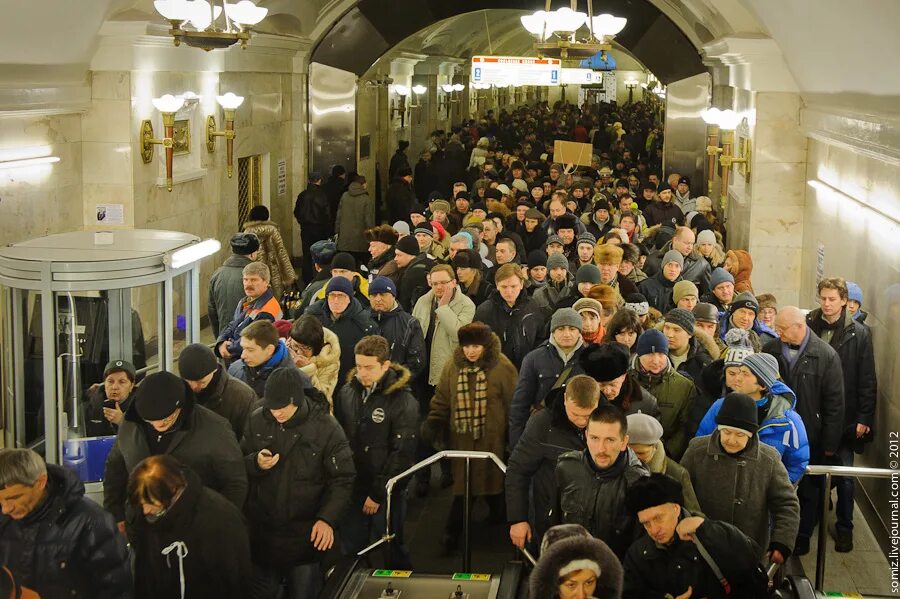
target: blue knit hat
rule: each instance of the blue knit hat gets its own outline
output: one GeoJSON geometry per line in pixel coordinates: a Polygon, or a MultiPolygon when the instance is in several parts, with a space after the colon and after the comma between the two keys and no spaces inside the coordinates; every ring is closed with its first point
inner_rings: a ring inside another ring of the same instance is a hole
{"type": "Polygon", "coordinates": [[[848,294],[848,300],[853,300],[857,302],[861,305],[863,302],[863,293],[859,285],[853,282],[847,281],[846,283],[848,294]]]}
{"type": "Polygon", "coordinates": [[[668,354],[669,350],[669,345],[668,340],[662,332],[656,329],[651,328],[640,335],[637,341],[636,352],[638,356],[654,353],[661,353],[668,354]]]}
{"type": "Polygon", "coordinates": [[[719,285],[725,282],[729,282],[734,284],[734,277],[726,269],[719,267],[711,271],[709,289],[714,290],[719,285]]]}
{"type": "Polygon", "coordinates": [[[369,285],[368,291],[370,296],[375,294],[388,293],[396,297],[397,293],[396,286],[388,277],[382,276],[376,276],[369,285]]]}
{"type": "Polygon", "coordinates": [[[353,284],[347,279],[341,276],[333,276],[329,281],[326,287],[326,296],[333,292],[339,292],[344,293],[353,299],[354,295],[353,284]]]}

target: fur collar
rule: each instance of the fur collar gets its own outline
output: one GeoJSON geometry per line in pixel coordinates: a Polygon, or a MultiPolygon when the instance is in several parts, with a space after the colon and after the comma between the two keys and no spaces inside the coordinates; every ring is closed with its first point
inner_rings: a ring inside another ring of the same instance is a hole
{"type": "MultiPolygon", "coordinates": [[[[481,358],[477,361],[476,365],[486,372],[492,369],[497,365],[500,359],[500,342],[498,337],[495,333],[491,333],[491,342],[486,346],[481,358]]],[[[454,351],[453,358],[454,364],[459,370],[471,364],[465,356],[462,347],[458,346],[454,351]]]]}
{"type": "MultiPolygon", "coordinates": [[[[375,393],[387,396],[395,394],[407,388],[411,379],[411,372],[405,367],[398,364],[392,363],[389,369],[376,387],[375,393]]],[[[354,367],[347,375],[346,382],[355,386],[361,388],[361,384],[356,378],[357,369],[354,367]]]]}

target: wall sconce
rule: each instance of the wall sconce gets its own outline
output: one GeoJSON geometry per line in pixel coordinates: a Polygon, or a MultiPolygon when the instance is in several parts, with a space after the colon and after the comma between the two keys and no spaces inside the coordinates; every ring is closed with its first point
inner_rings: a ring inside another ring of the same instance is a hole
{"type": "Polygon", "coordinates": [[[412,100],[409,105],[409,109],[418,108],[421,106],[418,102],[418,97],[427,92],[427,87],[420,85],[416,85],[411,88],[412,94],[413,92],[412,100]]]}
{"type": "Polygon", "coordinates": [[[394,101],[391,110],[391,118],[393,118],[395,113],[400,113],[401,128],[405,128],[406,102],[406,98],[410,93],[411,91],[409,87],[402,85],[394,85],[394,92],[398,95],[398,99],[394,101]]]}
{"type": "Polygon", "coordinates": [[[214,152],[216,143],[216,137],[225,137],[226,141],[227,155],[226,172],[229,179],[233,174],[233,141],[235,137],[234,125],[235,111],[244,102],[244,97],[238,96],[231,92],[225,94],[217,97],[217,101],[223,109],[225,121],[225,131],[216,131],[216,124],[214,115],[208,115],[206,123],[206,143],[208,152],[214,152]]]}
{"type": "Polygon", "coordinates": [[[152,99],[153,106],[162,113],[164,130],[164,137],[160,139],[153,138],[153,128],[150,120],[146,119],[141,122],[139,134],[141,151],[141,157],[144,163],[148,164],[152,162],[154,153],[154,145],[161,145],[165,148],[166,164],[166,182],[167,190],[171,192],[173,187],[173,177],[172,173],[173,163],[173,141],[175,118],[175,113],[184,105],[184,98],[166,94],[161,97],[152,99]]]}
{"type": "Polygon", "coordinates": [[[730,172],[732,164],[744,164],[746,173],[750,173],[750,157],[749,146],[745,147],[742,156],[733,156],[733,148],[735,136],[735,130],[741,119],[740,115],[731,109],[722,111],[712,108],[701,113],[705,122],[709,125],[716,128],[716,134],[721,133],[722,149],[717,148],[714,144],[715,140],[713,133],[708,132],[708,144],[707,153],[710,158],[713,169],[715,158],[719,154],[718,160],[721,167],[722,186],[720,192],[723,207],[727,199],[728,185],[730,177],[730,172]]]}
{"type": "Polygon", "coordinates": [[[441,90],[445,93],[439,96],[438,111],[446,110],[447,118],[448,120],[450,116],[450,104],[455,101],[452,99],[454,88],[452,83],[441,84],[441,90]]]}

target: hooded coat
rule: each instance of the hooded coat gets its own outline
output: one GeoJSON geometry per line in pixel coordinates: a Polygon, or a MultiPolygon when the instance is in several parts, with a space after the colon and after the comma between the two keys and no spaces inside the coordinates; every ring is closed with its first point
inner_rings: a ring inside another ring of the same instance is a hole
{"type": "Polygon", "coordinates": [[[234,308],[245,296],[243,284],[243,268],[252,262],[246,255],[231,254],[225,261],[222,266],[213,273],[209,282],[209,287],[207,309],[210,322],[214,335],[218,336],[222,328],[229,324],[234,312],[234,308]]]}
{"type": "MultiPolygon", "coordinates": [[[[760,424],[758,435],[761,441],[777,450],[788,473],[791,483],[796,484],[804,474],[810,458],[809,445],[804,424],[802,420],[795,410],[797,400],[790,388],[779,381],[767,392],[768,407],[765,418],[760,424]]],[[[716,418],[724,399],[718,399],[709,409],[698,427],[696,436],[710,435],[717,429],[716,418]]]]}
{"type": "Polygon", "coordinates": [[[594,596],[606,599],[620,599],[622,591],[624,571],[619,560],[609,547],[601,540],[589,537],[570,537],[559,541],[550,546],[540,559],[531,574],[529,581],[530,597],[537,599],[559,599],[559,573],[563,567],[575,560],[591,560],[599,566],[601,574],[598,578],[594,596]]]}
{"type": "MultiPolygon", "coordinates": [[[[453,359],[445,366],[430,405],[430,410],[422,425],[422,439],[436,447],[468,451],[486,451],[502,457],[506,446],[507,417],[517,378],[517,371],[508,358],[501,353],[498,336],[492,333],[490,341],[476,365],[484,371],[487,379],[487,408],[483,435],[477,440],[471,432],[462,433],[455,430],[453,425],[459,405],[457,379],[461,370],[471,365],[459,346],[454,350],[453,359]]],[[[471,492],[473,496],[497,495],[503,492],[504,475],[490,460],[476,460],[471,465],[471,492]]],[[[465,464],[461,459],[452,462],[455,495],[463,495],[465,491],[465,464]]],[[[475,373],[469,374],[469,388],[475,390],[475,373]]]]}
{"type": "Polygon", "coordinates": [[[290,255],[287,251],[277,225],[271,221],[249,221],[244,224],[244,232],[255,234],[259,238],[260,247],[257,260],[267,265],[270,270],[270,284],[274,291],[276,298],[280,298],[284,290],[288,289],[296,281],[297,277],[292,265],[290,255]]]}
{"type": "MultiPolygon", "coordinates": [[[[228,421],[207,408],[196,404],[192,393],[185,382],[185,399],[181,415],[175,429],[167,433],[171,438],[165,453],[173,456],[196,473],[203,485],[220,493],[240,509],[243,505],[247,495],[247,479],[240,447],[228,421]]],[[[129,474],[137,464],[152,454],[147,437],[150,433],[147,425],[138,415],[133,405],[126,414],[106,461],[103,484],[104,507],[112,513],[118,523],[126,520],[126,493],[129,474]]]]}
{"type": "Polygon", "coordinates": [[[251,415],[241,447],[244,454],[244,464],[250,483],[250,491],[245,510],[254,560],[259,563],[279,567],[289,567],[318,560],[322,555],[310,543],[311,528],[320,519],[335,528],[350,499],[355,473],[352,452],[340,424],[328,412],[327,400],[316,390],[306,390],[294,415],[283,424],[279,424],[268,409],[259,406],[251,415]],[[263,448],[281,456],[278,463],[267,471],[258,468],[257,455],[263,448]]]}
{"type": "Polygon", "coordinates": [[[220,597],[224,599],[241,599],[248,595],[251,572],[250,546],[241,511],[220,494],[204,486],[197,474],[185,467],[187,485],[181,495],[156,523],[149,523],[136,505],[126,527],[135,558],[135,590],[137,599],[178,599],[182,597],[220,597]]]}
{"type": "Polygon", "coordinates": [[[475,312],[475,304],[463,293],[457,288],[448,304],[443,306],[437,305],[433,290],[429,291],[417,301],[412,313],[419,322],[427,340],[429,328],[434,318],[434,328],[430,347],[427,347],[429,357],[428,370],[428,384],[434,386],[438,385],[444,367],[451,358],[458,344],[458,329],[463,326],[472,322],[475,312]]]}
{"type": "Polygon", "coordinates": [[[696,389],[691,380],[678,373],[670,363],[661,374],[655,375],[643,371],[638,356],[633,356],[630,373],[640,384],[656,398],[660,413],[658,418],[664,429],[663,442],[666,447],[666,453],[676,459],[680,459],[689,440],[687,431],[689,414],[696,397],[696,389]]]}
{"type": "MultiPolygon", "coordinates": [[[[366,390],[356,376],[356,369],[351,370],[336,399],[335,415],[343,428],[351,447],[356,471],[355,489],[379,504],[386,502],[386,484],[388,480],[410,467],[415,461],[419,410],[417,401],[410,391],[410,371],[402,365],[392,363],[389,369],[370,391],[366,390]]],[[[402,482],[397,488],[403,488],[402,482]]]]}
{"type": "Polygon", "coordinates": [[[702,510],[708,518],[732,524],[753,539],[762,551],[777,549],[786,557],[790,556],[799,529],[800,517],[799,500],[778,452],[773,447],[761,442],[758,435],[753,435],[744,450],[736,455],[728,455],[720,444],[720,433],[717,429],[710,436],[696,437],[691,441],[680,463],[690,475],[702,510]]]}
{"type": "Polygon", "coordinates": [[[94,599],[118,599],[132,597],[132,578],[129,558],[124,539],[119,533],[112,516],[96,503],[84,497],[84,485],[73,470],[47,463],[47,498],[22,520],[15,520],[5,514],[0,515],[0,562],[12,572],[17,583],[35,591],[42,597],[80,597],[94,599]]]}
{"type": "Polygon", "coordinates": [[[365,336],[378,334],[378,328],[371,318],[369,310],[363,307],[354,296],[344,312],[337,317],[333,315],[327,303],[327,299],[320,300],[309,307],[306,313],[318,318],[324,327],[333,331],[338,339],[341,347],[340,360],[340,368],[338,374],[338,383],[343,382],[351,369],[355,367],[354,346],[365,336]]]}
{"type": "Polygon", "coordinates": [[[362,184],[353,181],[341,197],[336,215],[337,251],[342,252],[366,252],[368,247],[364,232],[375,225],[375,206],[374,201],[362,184]]]}
{"type": "Polygon", "coordinates": [[[483,322],[499,335],[503,352],[518,369],[521,365],[526,355],[547,337],[545,315],[535,300],[529,296],[523,287],[511,308],[497,290],[492,297],[476,308],[474,320],[483,322]]]}
{"type": "Polygon", "coordinates": [[[323,393],[330,405],[333,403],[333,396],[337,383],[340,364],[341,349],[337,335],[329,329],[323,327],[324,339],[324,344],[321,351],[310,359],[309,363],[299,369],[309,377],[314,387],[323,393]]]}
{"type": "Polygon", "coordinates": [[[733,262],[737,264],[737,267],[733,267],[728,271],[734,278],[735,293],[747,292],[754,293],[751,281],[751,277],[753,266],[751,255],[746,250],[729,250],[726,254],[726,258],[731,257],[733,262]]]}

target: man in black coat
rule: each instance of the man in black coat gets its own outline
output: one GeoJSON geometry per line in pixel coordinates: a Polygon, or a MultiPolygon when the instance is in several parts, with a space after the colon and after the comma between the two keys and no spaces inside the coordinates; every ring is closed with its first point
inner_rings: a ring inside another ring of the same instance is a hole
{"type": "Polygon", "coordinates": [[[9,569],[17,583],[47,598],[75,596],[102,599],[118,599],[132,596],[132,576],[124,537],[118,533],[114,519],[96,503],[84,497],[84,485],[73,470],[45,463],[39,454],[29,449],[1,449],[0,454],[0,565],[9,569]]]}
{"type": "Polygon", "coordinates": [[[397,288],[388,277],[376,277],[369,286],[369,292],[373,319],[378,326],[381,336],[385,338],[389,344],[391,364],[409,369],[410,379],[415,382],[424,371],[426,364],[425,338],[419,321],[401,307],[396,300],[397,288]]]}
{"type": "MultiPolygon", "coordinates": [[[[822,340],[828,342],[837,353],[842,366],[844,385],[844,412],[843,427],[838,456],[842,465],[853,466],[855,452],[861,453],[866,442],[871,440],[877,393],[877,377],[875,369],[873,344],[870,329],[853,318],[847,309],[848,291],[846,282],[841,278],[824,278],[818,284],[820,308],[807,314],[807,324],[822,340]]],[[[848,477],[837,477],[838,500],[836,508],[837,520],[834,533],[836,537],[836,552],[852,552],[854,478],[848,477]]]]}
{"type": "Polygon", "coordinates": [[[303,251],[302,264],[303,281],[311,281],[314,276],[310,249],[312,245],[318,241],[330,238],[334,233],[335,214],[332,210],[328,195],[322,187],[322,177],[320,173],[314,171],[309,174],[308,181],[308,187],[298,195],[293,213],[300,227],[303,251]]]}
{"type": "Polygon", "coordinates": [[[663,256],[661,269],[656,273],[638,284],[638,291],[646,297],[650,306],[664,313],[675,307],[673,299],[673,290],[675,283],[681,280],[681,274],[684,263],[684,257],[676,250],[670,250],[663,256]]]}
{"type": "MultiPolygon", "coordinates": [[[[833,463],[840,447],[844,426],[844,381],[840,357],[830,345],[818,337],[808,326],[801,310],[793,306],[785,306],[777,315],[774,327],[780,338],[768,342],[763,349],[777,358],[782,379],[797,395],[796,409],[806,428],[810,449],[810,464],[833,463]]],[[[801,480],[798,488],[801,510],[801,522],[794,550],[794,555],[803,555],[809,552],[809,540],[818,521],[822,478],[805,476],[801,480]]]]}
{"type": "Polygon", "coordinates": [[[623,599],[645,599],[649,597],[682,597],[691,590],[690,596],[712,599],[724,599],[728,597],[755,597],[760,596],[751,592],[760,579],[753,579],[760,550],[754,541],[734,526],[724,522],[692,516],[683,506],[684,500],[680,482],[664,474],[656,473],[635,482],[627,492],[626,499],[629,510],[634,513],[647,534],[635,541],[628,550],[624,561],[625,575],[623,599]],[[695,539],[701,543],[718,567],[732,590],[731,595],[726,591],[722,582],[699,551],[695,539]]]}
{"type": "MultiPolygon", "coordinates": [[[[398,267],[397,290],[396,299],[401,308],[410,313],[419,298],[430,290],[427,275],[436,262],[425,252],[421,251],[414,235],[410,235],[398,240],[395,250],[395,261],[398,267]]],[[[370,287],[369,292],[371,296],[372,291],[370,287]]]]}
{"type": "Polygon", "coordinates": [[[508,462],[505,486],[506,494],[507,518],[510,524],[510,537],[514,545],[521,548],[530,543],[539,548],[543,536],[550,525],[551,519],[550,512],[556,499],[556,482],[554,473],[559,455],[567,451],[580,451],[585,449],[585,428],[590,415],[597,406],[600,391],[597,382],[585,375],[572,377],[566,387],[564,399],[556,401],[531,417],[508,462]]]}
{"type": "Polygon", "coordinates": [[[418,202],[412,187],[412,170],[407,166],[399,169],[388,187],[386,200],[387,206],[388,223],[393,223],[407,218],[411,210],[416,206],[418,202]]]}
{"type": "MultiPolygon", "coordinates": [[[[384,534],[386,525],[386,482],[412,465],[415,460],[418,424],[418,403],[409,389],[410,373],[404,366],[391,363],[389,342],[383,336],[366,336],[353,348],[356,367],[350,372],[348,381],[335,399],[335,414],[346,434],[352,449],[357,474],[352,497],[341,524],[344,554],[353,555],[384,534]]],[[[406,481],[402,481],[391,495],[391,530],[396,536],[390,544],[385,559],[385,568],[412,569],[412,563],[402,535],[406,509],[406,481]]]]}
{"type": "Polygon", "coordinates": [[[335,221],[341,197],[347,189],[348,185],[345,166],[335,164],[332,168],[331,175],[322,187],[325,192],[329,202],[331,219],[332,217],[331,229],[334,230],[335,221]]]}
{"type": "Polygon", "coordinates": [[[323,573],[341,557],[334,530],[348,505],[355,475],[352,452],[342,429],[329,410],[327,399],[318,390],[307,388],[297,368],[280,368],[275,371],[267,382],[261,406],[251,414],[242,444],[251,490],[245,510],[249,523],[252,560],[254,569],[253,584],[255,597],[275,597],[285,577],[288,581],[290,597],[314,597],[323,573]]]}
{"type": "Polygon", "coordinates": [[[106,462],[103,485],[104,505],[120,524],[126,520],[126,493],[129,474],[139,462],[150,455],[170,454],[197,473],[204,485],[220,493],[239,508],[243,507],[247,492],[247,480],[240,448],[228,421],[208,409],[196,404],[193,394],[187,384],[175,374],[163,371],[148,375],[138,388],[133,405],[126,413],[106,462]]]}

